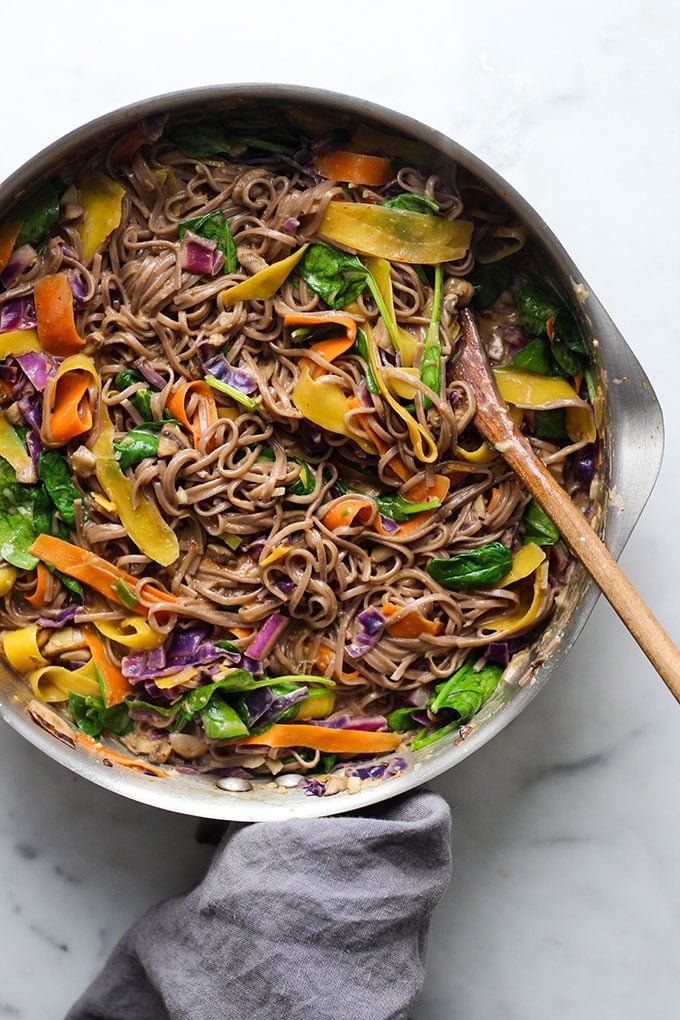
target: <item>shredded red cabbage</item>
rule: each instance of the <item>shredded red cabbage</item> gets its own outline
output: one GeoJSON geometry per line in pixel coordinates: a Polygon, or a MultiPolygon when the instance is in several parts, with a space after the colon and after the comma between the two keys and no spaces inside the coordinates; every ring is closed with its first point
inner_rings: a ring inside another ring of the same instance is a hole
{"type": "Polygon", "coordinates": [[[190,272],[214,276],[222,269],[225,260],[223,254],[219,249],[216,241],[209,238],[202,237],[187,230],[182,239],[180,246],[180,262],[182,267],[190,272]]]}
{"type": "Polygon", "coordinates": [[[35,328],[37,322],[35,308],[32,297],[21,297],[6,302],[0,310],[0,333],[35,328]]]}
{"type": "Polygon", "coordinates": [[[16,357],[16,359],[22,370],[33,386],[37,391],[42,392],[47,384],[47,380],[56,373],[57,367],[53,359],[48,355],[41,352],[31,351],[16,357]]]}
{"type": "Polygon", "coordinates": [[[32,266],[36,259],[37,255],[35,250],[31,245],[25,244],[14,250],[5,268],[0,276],[0,282],[4,288],[8,288],[14,284],[21,273],[32,266]]]}
{"type": "Polygon", "coordinates": [[[361,628],[351,643],[346,646],[345,651],[351,658],[355,659],[359,658],[374,647],[380,639],[382,632],[387,621],[383,614],[374,606],[358,614],[357,620],[361,628]]]}
{"type": "Polygon", "coordinates": [[[232,367],[223,356],[219,355],[204,363],[205,372],[242,393],[249,396],[257,392],[258,387],[255,379],[245,371],[232,367]]]}
{"type": "Polygon", "coordinates": [[[266,657],[277,640],[287,625],[288,621],[284,616],[275,613],[268,618],[247,648],[247,655],[250,659],[254,659],[260,661],[266,657]]]}

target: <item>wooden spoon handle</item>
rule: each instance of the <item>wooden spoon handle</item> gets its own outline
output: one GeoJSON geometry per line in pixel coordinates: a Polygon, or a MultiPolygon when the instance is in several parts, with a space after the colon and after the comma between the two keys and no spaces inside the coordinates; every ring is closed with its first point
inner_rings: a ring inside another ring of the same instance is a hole
{"type": "Polygon", "coordinates": [[[477,400],[476,427],[506,461],[556,526],[576,557],[580,560],[676,699],[680,703],[680,652],[649,608],[625,576],[615,559],[590,526],[586,519],[535,453],[527,440],[514,424],[502,399],[498,393],[489,369],[472,313],[465,308],[460,315],[462,334],[456,365],[456,375],[470,386],[477,400]]]}

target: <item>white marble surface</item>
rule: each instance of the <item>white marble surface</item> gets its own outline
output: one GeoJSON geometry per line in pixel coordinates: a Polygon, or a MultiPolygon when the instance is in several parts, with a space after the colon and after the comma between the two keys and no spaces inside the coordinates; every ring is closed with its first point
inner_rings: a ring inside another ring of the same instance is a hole
{"type": "MultiPolygon", "coordinates": [[[[680,278],[679,210],[680,16],[673,0],[480,3],[440,0],[421,6],[399,2],[279,3],[193,5],[167,0],[162,6],[119,0],[115,6],[86,3],[3,5],[3,80],[1,179],[64,131],[130,101],[178,88],[227,81],[286,81],[325,87],[365,97],[432,123],[489,162],[528,198],[560,238],[646,368],[666,413],[667,445],[660,481],[621,561],[627,574],[676,640],[680,639],[677,610],[680,545],[669,527],[678,523],[680,452],[677,289],[680,278]]],[[[565,666],[523,715],[486,747],[435,784],[453,807],[455,876],[432,924],[427,983],[413,1014],[417,1020],[610,1020],[676,1017],[680,995],[680,824],[677,789],[680,766],[680,710],[602,599],[565,666]]],[[[0,1017],[50,1020],[60,1017],[103,962],[112,944],[147,905],[191,886],[205,869],[210,852],[194,840],[195,821],[118,799],[59,768],[3,725],[0,734],[0,1017]]]]}

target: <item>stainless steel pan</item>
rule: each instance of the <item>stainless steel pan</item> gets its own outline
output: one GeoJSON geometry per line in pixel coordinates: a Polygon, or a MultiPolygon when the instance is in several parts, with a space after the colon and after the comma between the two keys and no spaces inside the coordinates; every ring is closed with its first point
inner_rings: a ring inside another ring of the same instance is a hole
{"type": "MultiPolygon", "coordinates": [[[[604,467],[597,501],[604,539],[615,557],[621,553],[650,494],[659,471],[663,449],[663,425],[660,407],[639,363],[563,247],[530,205],[498,174],[459,144],[417,121],[368,102],[328,92],[294,86],[246,84],[190,90],[152,98],[105,115],[58,140],[14,173],[0,188],[0,214],[36,182],[107,143],[115,135],[153,114],[214,110],[244,103],[284,104],[366,122],[393,133],[401,133],[434,147],[468,170],[505,201],[528,232],[550,276],[581,321],[592,348],[597,372],[604,391],[604,467]]],[[[172,774],[159,778],[111,764],[80,746],[70,747],[34,723],[26,708],[32,694],[24,680],[0,666],[0,705],[4,720],[56,762],[104,788],[157,807],[202,817],[251,821],[290,817],[322,816],[358,808],[404,792],[435,777],[476,751],[516,717],[556,671],[576,640],[600,594],[581,568],[576,569],[566,598],[538,643],[516,658],[512,672],[476,718],[465,741],[443,741],[421,751],[404,755],[408,767],[399,775],[363,787],[359,793],[317,798],[264,781],[245,793],[220,790],[214,778],[172,774]]]]}

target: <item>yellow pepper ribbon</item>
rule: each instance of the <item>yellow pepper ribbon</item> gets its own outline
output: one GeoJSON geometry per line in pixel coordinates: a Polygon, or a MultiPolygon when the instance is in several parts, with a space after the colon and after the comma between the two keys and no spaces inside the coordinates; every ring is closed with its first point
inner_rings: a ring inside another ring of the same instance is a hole
{"type": "Polygon", "coordinates": [[[101,402],[99,435],[91,448],[97,460],[95,471],[98,480],[107,497],[112,501],[123,525],[132,541],[143,553],[162,566],[170,566],[179,556],[179,545],[176,535],[163,518],[155,503],[141,496],[136,506],[133,500],[133,485],[121,470],[113,452],[113,428],[105,403],[101,402]]]}
{"type": "Polygon", "coordinates": [[[122,212],[122,200],[125,193],[124,188],[99,170],[92,168],[85,172],[78,182],[80,194],[80,203],[83,209],[83,219],[77,228],[82,241],[84,261],[88,261],[97,249],[120,223],[122,212]]]}
{"type": "Polygon", "coordinates": [[[225,308],[231,307],[240,300],[265,300],[274,296],[303,256],[308,246],[303,244],[296,252],[256,273],[249,278],[235,285],[222,293],[222,301],[225,308]]]}

